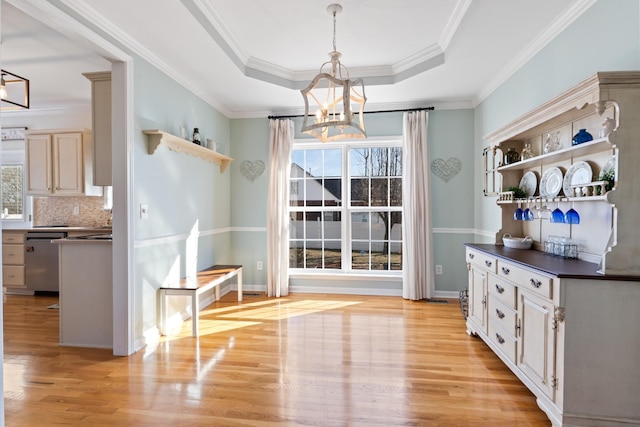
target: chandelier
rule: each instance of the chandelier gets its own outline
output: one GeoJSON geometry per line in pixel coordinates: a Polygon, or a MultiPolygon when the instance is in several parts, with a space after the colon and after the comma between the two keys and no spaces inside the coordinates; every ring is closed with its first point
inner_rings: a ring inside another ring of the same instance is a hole
{"type": "Polygon", "coordinates": [[[342,6],[338,4],[332,4],[327,7],[327,11],[333,16],[333,51],[329,53],[330,60],[320,66],[320,71],[311,82],[307,88],[301,90],[305,104],[305,112],[301,132],[314,136],[323,142],[341,139],[366,138],[364,123],[364,105],[366,101],[362,79],[350,79],[347,68],[340,61],[341,53],[336,50],[336,15],[342,11],[342,6]]]}
{"type": "Polygon", "coordinates": [[[1,110],[8,110],[29,109],[29,102],[30,97],[29,92],[29,80],[4,70],[0,70],[0,99],[2,103],[1,110]]]}

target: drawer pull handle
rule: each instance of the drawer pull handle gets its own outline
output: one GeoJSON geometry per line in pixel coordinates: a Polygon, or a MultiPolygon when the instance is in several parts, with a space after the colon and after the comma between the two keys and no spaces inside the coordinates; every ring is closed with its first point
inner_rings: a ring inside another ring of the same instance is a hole
{"type": "Polygon", "coordinates": [[[500,311],[502,310],[496,309],[496,314],[498,318],[503,319],[505,316],[504,312],[500,311]]]}
{"type": "Polygon", "coordinates": [[[506,268],[507,267],[502,267],[502,271],[504,275],[508,275],[510,273],[510,269],[506,268]]]}
{"type": "Polygon", "coordinates": [[[475,255],[471,253],[470,252],[469,257],[470,259],[474,259],[475,255]]]}
{"type": "Polygon", "coordinates": [[[485,260],[485,264],[487,267],[491,267],[492,266],[492,262],[487,260],[486,262],[485,260]]]}
{"type": "Polygon", "coordinates": [[[531,278],[530,281],[531,285],[536,288],[540,288],[540,287],[542,284],[542,282],[533,278],[531,278]]]}
{"type": "Polygon", "coordinates": [[[505,289],[503,287],[498,284],[495,285],[495,286],[498,293],[502,294],[503,292],[504,294],[505,289]]]}
{"type": "Polygon", "coordinates": [[[496,337],[497,341],[501,344],[504,344],[505,342],[505,340],[500,334],[496,333],[496,337]]]}

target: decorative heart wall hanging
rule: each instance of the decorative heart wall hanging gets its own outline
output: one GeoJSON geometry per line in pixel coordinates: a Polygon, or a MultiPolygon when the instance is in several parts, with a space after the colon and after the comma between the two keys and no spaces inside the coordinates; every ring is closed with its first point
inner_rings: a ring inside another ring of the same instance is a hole
{"type": "Polygon", "coordinates": [[[241,162],[240,166],[240,170],[243,176],[244,176],[251,181],[253,181],[263,173],[265,169],[265,165],[263,161],[258,160],[254,162],[247,160],[241,162]]]}
{"type": "Polygon", "coordinates": [[[450,158],[445,161],[444,159],[436,159],[432,161],[431,165],[431,169],[433,173],[442,179],[447,182],[461,170],[462,166],[462,162],[457,158],[450,158]]]}

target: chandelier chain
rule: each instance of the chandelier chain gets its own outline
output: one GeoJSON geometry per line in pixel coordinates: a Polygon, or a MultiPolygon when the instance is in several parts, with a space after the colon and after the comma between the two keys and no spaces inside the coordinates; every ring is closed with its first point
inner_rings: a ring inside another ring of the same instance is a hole
{"type": "Polygon", "coordinates": [[[332,13],[333,17],[333,50],[334,52],[337,51],[336,46],[336,13],[335,9],[332,13]]]}

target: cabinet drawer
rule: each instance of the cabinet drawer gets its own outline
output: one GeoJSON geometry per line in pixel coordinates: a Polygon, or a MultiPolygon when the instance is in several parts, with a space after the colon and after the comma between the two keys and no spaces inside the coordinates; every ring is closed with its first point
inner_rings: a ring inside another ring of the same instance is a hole
{"type": "Polygon", "coordinates": [[[497,262],[496,258],[482,252],[468,248],[466,249],[467,255],[467,261],[482,268],[483,269],[495,273],[496,271],[497,262]]]}
{"type": "Polygon", "coordinates": [[[500,260],[497,266],[498,274],[499,276],[507,279],[521,288],[529,290],[547,298],[552,298],[552,278],[537,272],[537,271],[525,268],[500,260]]]}
{"type": "Polygon", "coordinates": [[[3,286],[24,287],[25,285],[25,266],[3,266],[3,286]]]}
{"type": "Polygon", "coordinates": [[[13,233],[3,232],[2,235],[2,243],[5,244],[24,244],[25,240],[25,234],[23,233],[13,233]]]}
{"type": "Polygon", "coordinates": [[[506,281],[495,275],[491,274],[488,280],[488,293],[509,307],[513,309],[517,308],[516,304],[517,302],[516,295],[515,286],[509,282],[506,281]]]}
{"type": "Polygon", "coordinates": [[[488,318],[503,329],[512,335],[516,336],[516,328],[517,316],[516,311],[503,304],[491,295],[488,299],[488,318]]]}
{"type": "Polygon", "coordinates": [[[489,334],[489,338],[491,341],[512,363],[516,363],[516,356],[517,342],[515,338],[497,325],[493,321],[489,321],[488,330],[489,334]]]}
{"type": "Polygon", "coordinates": [[[6,245],[2,245],[2,264],[5,265],[7,264],[12,265],[23,265],[25,261],[25,250],[24,245],[8,245],[4,244],[6,245]]]}

